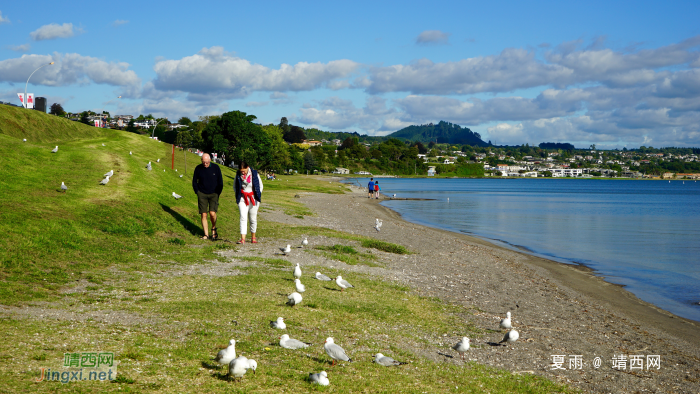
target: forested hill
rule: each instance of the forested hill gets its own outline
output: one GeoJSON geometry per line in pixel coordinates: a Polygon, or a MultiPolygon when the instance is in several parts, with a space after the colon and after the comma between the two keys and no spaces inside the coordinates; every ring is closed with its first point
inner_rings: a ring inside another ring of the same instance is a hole
{"type": "Polygon", "coordinates": [[[419,141],[423,143],[428,143],[431,141],[439,143],[462,144],[468,144],[474,146],[486,147],[490,145],[482,140],[480,134],[473,132],[468,128],[463,128],[458,125],[443,121],[436,124],[416,125],[412,125],[388,135],[389,138],[395,138],[412,141],[419,141]]]}

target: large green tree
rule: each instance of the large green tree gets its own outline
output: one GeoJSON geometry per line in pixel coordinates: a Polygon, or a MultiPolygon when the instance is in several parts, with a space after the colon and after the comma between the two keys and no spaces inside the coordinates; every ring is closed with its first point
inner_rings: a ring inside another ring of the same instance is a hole
{"type": "Polygon", "coordinates": [[[210,119],[202,132],[204,151],[211,152],[223,153],[237,163],[243,160],[255,168],[268,169],[273,163],[273,156],[270,149],[271,141],[269,136],[260,125],[253,123],[256,117],[240,111],[230,111],[217,118],[210,119]]]}

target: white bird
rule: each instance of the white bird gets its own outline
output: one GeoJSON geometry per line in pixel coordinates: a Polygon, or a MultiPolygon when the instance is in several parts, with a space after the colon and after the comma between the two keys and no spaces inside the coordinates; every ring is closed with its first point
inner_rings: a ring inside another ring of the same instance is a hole
{"type": "Polygon", "coordinates": [[[183,198],[182,197],[182,196],[177,194],[174,192],[173,191],[172,196],[177,199],[183,198]]]}
{"type": "Polygon", "coordinates": [[[279,248],[282,252],[285,256],[286,255],[291,252],[291,245],[288,244],[285,248],[279,248]]]}
{"type": "Polygon", "coordinates": [[[132,155],[132,152],[130,150],[129,154],[132,155]]]}
{"type": "Polygon", "coordinates": [[[302,276],[302,272],[300,268],[299,263],[297,263],[293,271],[293,274],[296,279],[298,279],[302,276]]]}
{"type": "Polygon", "coordinates": [[[157,159],[158,164],[160,160],[161,159],[157,159]]]}
{"type": "Polygon", "coordinates": [[[325,342],[324,347],[325,351],[333,361],[331,365],[335,365],[336,360],[341,361],[346,361],[353,362],[347,355],[344,349],[334,343],[334,339],[332,337],[328,337],[325,342]]]}
{"type": "Polygon", "coordinates": [[[408,364],[406,363],[397,361],[390,357],[385,356],[381,353],[377,353],[375,356],[374,362],[380,365],[385,366],[398,366],[408,364]]]}
{"type": "Polygon", "coordinates": [[[66,185],[65,185],[63,181],[60,187],[62,189],[60,190],[66,191],[68,189],[66,185]]]}
{"type": "Polygon", "coordinates": [[[175,169],[176,172],[179,170],[175,169]]]}
{"type": "Polygon", "coordinates": [[[57,146],[50,152],[55,153],[58,151],[58,146],[57,146]]]}
{"type": "Polygon", "coordinates": [[[377,232],[379,232],[381,227],[383,223],[380,219],[377,218],[375,224],[375,228],[377,232]]]}
{"type": "Polygon", "coordinates": [[[325,371],[322,371],[318,373],[310,373],[309,376],[309,380],[311,383],[318,384],[323,386],[327,386],[330,384],[329,380],[325,371]]]}
{"type": "Polygon", "coordinates": [[[230,339],[228,347],[219,351],[215,359],[216,362],[223,365],[229,364],[232,360],[236,358],[236,352],[235,345],[236,341],[234,339],[230,339]]]}
{"type": "Polygon", "coordinates": [[[333,280],[329,277],[325,275],[320,273],[321,272],[316,272],[315,277],[316,279],[324,281],[330,281],[333,280]]]}
{"type": "Polygon", "coordinates": [[[109,176],[109,177],[113,176],[114,173],[113,170],[111,170],[105,174],[104,175],[105,177],[109,176]]]}
{"type": "Polygon", "coordinates": [[[396,194],[394,194],[393,193],[392,198],[396,198],[396,194]]]}
{"type": "Polygon", "coordinates": [[[505,329],[510,329],[512,328],[511,319],[511,313],[509,312],[506,313],[506,318],[502,319],[499,324],[500,328],[505,329]]]}
{"type": "Polygon", "coordinates": [[[255,373],[257,366],[257,361],[250,359],[250,360],[243,356],[233,359],[229,364],[229,376],[232,377],[242,379],[248,369],[252,369],[255,373]]]}
{"type": "Polygon", "coordinates": [[[504,339],[498,343],[510,342],[514,342],[517,341],[519,337],[519,333],[514,329],[512,329],[512,330],[505,334],[504,339]]]}
{"type": "Polygon", "coordinates": [[[308,245],[308,241],[306,237],[305,237],[303,241],[302,242],[302,246],[306,246],[308,245]]]}
{"type": "Polygon", "coordinates": [[[151,163],[150,161],[149,161],[146,167],[147,169],[147,170],[151,171],[152,170],[151,163]]]}
{"type": "Polygon", "coordinates": [[[102,145],[103,147],[106,146],[103,142],[102,145]]]}
{"type": "Polygon", "coordinates": [[[470,347],[470,339],[466,337],[463,337],[461,341],[456,344],[451,348],[461,354],[462,359],[464,360],[464,354],[470,347]]]}
{"type": "Polygon", "coordinates": [[[26,142],[27,140],[28,139],[23,139],[23,142],[26,142]]]}
{"type": "Polygon", "coordinates": [[[302,295],[297,292],[292,292],[288,297],[287,305],[294,306],[302,302],[302,295]]]}
{"type": "Polygon", "coordinates": [[[348,288],[352,288],[355,287],[341,277],[339,274],[335,279],[336,284],[341,288],[341,293],[344,289],[348,288]]]}
{"type": "Polygon", "coordinates": [[[276,321],[270,321],[270,327],[277,329],[286,329],[286,323],[284,322],[282,317],[278,317],[276,321]]]}
{"type": "Polygon", "coordinates": [[[298,293],[302,293],[305,292],[305,285],[302,284],[299,279],[295,279],[295,284],[296,290],[298,293]]]}
{"type": "Polygon", "coordinates": [[[110,178],[111,177],[107,176],[100,182],[100,184],[105,185],[109,182],[110,178]]]}
{"type": "MultiPolygon", "coordinates": [[[[178,176],[181,178],[184,176],[182,175],[178,176]]],[[[164,171],[165,173],[165,170],[164,171]]]]}
{"type": "Polygon", "coordinates": [[[279,343],[281,347],[294,350],[308,347],[312,344],[299,341],[300,340],[290,338],[288,334],[284,334],[280,337],[280,341],[279,343]]]}

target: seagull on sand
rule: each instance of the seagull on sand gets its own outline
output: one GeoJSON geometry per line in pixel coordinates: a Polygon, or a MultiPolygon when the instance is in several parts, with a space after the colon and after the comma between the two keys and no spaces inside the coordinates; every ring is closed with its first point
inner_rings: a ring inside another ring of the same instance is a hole
{"type": "Polygon", "coordinates": [[[309,347],[312,343],[307,343],[294,339],[290,338],[286,333],[280,337],[280,341],[279,343],[281,347],[294,350],[309,347]]]}
{"type": "Polygon", "coordinates": [[[308,245],[308,241],[306,237],[305,237],[303,241],[302,242],[302,246],[306,246],[308,245]]]}
{"type": "Polygon", "coordinates": [[[380,365],[385,366],[398,366],[408,364],[406,363],[397,361],[390,357],[385,356],[381,353],[377,353],[375,356],[374,362],[380,365]]]}
{"type": "Polygon", "coordinates": [[[298,293],[302,293],[305,292],[305,285],[302,284],[299,279],[295,279],[295,284],[296,290],[298,293]]]}
{"type": "Polygon", "coordinates": [[[500,328],[505,329],[510,329],[512,328],[511,321],[511,313],[509,312],[506,313],[506,318],[502,319],[500,322],[500,328]]]}
{"type": "Polygon", "coordinates": [[[377,218],[375,224],[375,228],[377,232],[379,232],[381,227],[383,223],[380,219],[377,218]]]}
{"type": "Polygon", "coordinates": [[[462,360],[464,360],[464,354],[470,347],[470,339],[466,337],[463,337],[461,341],[456,344],[451,348],[461,354],[462,360]]]}
{"type": "Polygon", "coordinates": [[[106,177],[110,177],[113,176],[114,173],[113,170],[111,170],[103,175],[106,177]]]}
{"type": "Polygon", "coordinates": [[[60,187],[62,191],[63,190],[64,192],[67,191],[68,188],[67,187],[64,183],[63,181],[60,187]]]}
{"type": "Polygon", "coordinates": [[[500,343],[509,342],[513,342],[517,341],[519,337],[519,333],[514,329],[513,329],[506,333],[502,341],[498,342],[500,343]]]}
{"type": "Polygon", "coordinates": [[[347,355],[344,349],[334,343],[334,339],[332,337],[328,337],[325,342],[324,348],[329,357],[333,360],[332,365],[335,365],[336,360],[341,361],[346,361],[353,362],[347,355]]]}
{"type": "Polygon", "coordinates": [[[55,153],[58,151],[58,146],[54,146],[56,147],[50,152],[55,153]]]}
{"type": "Polygon", "coordinates": [[[293,271],[293,274],[296,279],[298,279],[302,276],[302,272],[300,268],[299,263],[297,263],[293,271]]]}
{"type": "Polygon", "coordinates": [[[234,339],[230,339],[228,347],[219,351],[215,359],[215,361],[222,365],[226,365],[236,358],[236,354],[235,345],[236,341],[234,339]]]}
{"type": "Polygon", "coordinates": [[[282,317],[278,317],[276,321],[270,321],[270,327],[277,329],[286,329],[286,325],[284,322],[282,317]]]}
{"type": "Polygon", "coordinates": [[[309,376],[309,380],[311,383],[318,384],[323,386],[327,386],[330,384],[329,380],[325,371],[322,371],[318,373],[310,373],[309,376]]]}
{"type": "Polygon", "coordinates": [[[294,306],[302,302],[302,295],[297,292],[292,292],[288,297],[287,305],[294,306]]]}
{"type": "Polygon", "coordinates": [[[151,171],[152,170],[151,163],[150,161],[149,161],[146,167],[148,171],[151,171]]]}
{"type": "Polygon", "coordinates": [[[318,280],[326,281],[330,281],[333,280],[329,277],[325,275],[320,273],[321,272],[316,272],[315,277],[318,280]]]}
{"type": "Polygon", "coordinates": [[[182,197],[182,196],[177,194],[174,192],[173,191],[172,196],[177,199],[183,198],[182,197]]]}
{"type": "Polygon", "coordinates": [[[239,378],[241,381],[243,376],[244,376],[248,369],[252,369],[255,373],[257,367],[257,363],[255,360],[249,359],[243,356],[233,359],[229,364],[229,377],[239,378]]]}
{"type": "Polygon", "coordinates": [[[110,178],[111,177],[107,176],[100,182],[100,184],[105,185],[109,182],[110,178]]]}
{"type": "Polygon", "coordinates": [[[355,287],[341,277],[339,274],[335,279],[336,284],[341,288],[341,293],[344,289],[348,288],[352,288],[355,287]]]}
{"type": "Polygon", "coordinates": [[[285,248],[279,248],[285,256],[289,253],[291,252],[291,245],[288,244],[285,248]]]}

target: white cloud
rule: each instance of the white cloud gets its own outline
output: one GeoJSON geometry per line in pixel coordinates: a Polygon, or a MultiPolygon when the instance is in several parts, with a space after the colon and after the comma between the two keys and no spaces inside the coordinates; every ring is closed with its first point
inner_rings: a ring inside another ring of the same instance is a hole
{"type": "Polygon", "coordinates": [[[378,131],[383,129],[383,123],[390,118],[396,113],[395,109],[387,107],[387,100],[377,97],[368,97],[364,108],[357,108],[351,101],[337,97],[330,97],[314,105],[307,103],[304,107],[300,109],[301,114],[298,118],[298,122],[308,125],[318,125],[335,130],[344,130],[349,128],[356,127],[370,134],[374,134],[378,131]]]}
{"type": "Polygon", "coordinates": [[[31,38],[36,41],[49,40],[59,38],[67,38],[72,37],[76,34],[82,33],[82,28],[74,28],[72,23],[64,23],[63,25],[55,24],[51,24],[45,25],[34,31],[30,33],[31,38]]]}
{"type": "Polygon", "coordinates": [[[431,44],[447,44],[450,33],[446,33],[439,30],[426,30],[419,34],[416,39],[416,44],[428,45],[431,44]]]}
{"type": "Polygon", "coordinates": [[[26,43],[21,45],[13,46],[12,45],[8,46],[8,49],[18,52],[27,52],[29,51],[31,47],[30,44],[26,43]]]}
{"type": "Polygon", "coordinates": [[[259,102],[251,101],[253,102],[248,102],[244,105],[247,107],[260,107],[269,105],[269,102],[267,101],[259,102]]]}
{"type": "Polygon", "coordinates": [[[113,27],[118,27],[125,24],[128,24],[129,22],[128,20],[124,20],[116,19],[112,24],[113,27]]]}
{"type": "Polygon", "coordinates": [[[8,17],[2,15],[2,11],[0,11],[0,24],[6,23],[10,23],[10,21],[8,17]]]}
{"type": "MultiPolygon", "coordinates": [[[[313,63],[301,62],[294,65],[282,64],[279,69],[272,69],[235,56],[224,51],[222,47],[202,48],[199,53],[177,60],[165,60],[157,62],[154,68],[157,76],[153,83],[156,89],[168,91],[180,91],[189,93],[188,98],[195,101],[206,101],[214,97],[220,99],[243,98],[255,91],[308,91],[327,86],[336,80],[347,77],[359,69],[359,64],[349,60],[337,60],[326,63],[313,63]]],[[[334,83],[333,87],[340,86],[334,83]]]]}

